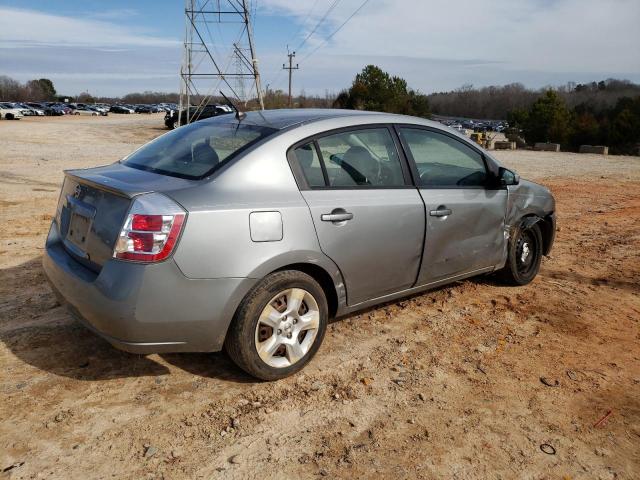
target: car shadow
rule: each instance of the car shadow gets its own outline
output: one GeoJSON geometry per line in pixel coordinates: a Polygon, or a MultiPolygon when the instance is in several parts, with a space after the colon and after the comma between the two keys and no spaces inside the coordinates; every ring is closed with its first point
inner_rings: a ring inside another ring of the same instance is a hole
{"type": "Polygon", "coordinates": [[[0,340],[6,349],[23,362],[36,368],[57,375],[82,380],[99,380],[129,377],[155,376],[170,372],[166,366],[143,357],[114,350],[107,342],[94,335],[72,318],[64,307],[60,306],[46,280],[41,263],[41,256],[14,267],[0,269],[0,340]]]}
{"type": "MultiPolygon", "coordinates": [[[[170,374],[169,364],[196,376],[240,383],[249,383],[257,381],[239,369],[223,352],[213,353],[183,353],[161,354],[157,357],[132,354],[115,349],[107,342],[88,330],[67,313],[66,308],[58,304],[46,280],[39,257],[17,266],[0,270],[0,340],[9,351],[22,361],[38,369],[57,375],[87,381],[165,375],[170,374]],[[156,359],[161,358],[166,364],[156,359]]],[[[404,298],[392,301],[331,320],[331,323],[338,322],[420,296],[453,287],[467,281],[494,286],[506,287],[494,275],[483,275],[436,288],[404,298]]],[[[638,292],[640,288],[637,284],[620,280],[588,277],[574,272],[543,270],[541,276],[597,285],[609,285],[638,292]]]]}
{"type": "MultiPolygon", "coordinates": [[[[132,354],[118,350],[75,320],[64,307],[60,306],[48,284],[41,265],[41,256],[17,266],[0,270],[0,340],[9,351],[23,362],[40,370],[64,377],[88,381],[167,375],[172,371],[152,356],[132,354]]],[[[166,362],[194,375],[242,383],[255,381],[239,369],[222,353],[205,354],[182,353],[178,354],[164,354],[159,357],[166,362]]]]}
{"type": "Polygon", "coordinates": [[[212,353],[182,353],[160,354],[161,358],[170,364],[193,375],[208,378],[238,383],[255,383],[260,381],[238,368],[224,352],[216,352],[212,353]]]}

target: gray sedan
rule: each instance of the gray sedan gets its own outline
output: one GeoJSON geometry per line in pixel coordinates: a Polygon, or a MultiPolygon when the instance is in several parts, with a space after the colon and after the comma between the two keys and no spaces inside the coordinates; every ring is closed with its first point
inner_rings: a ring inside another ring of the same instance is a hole
{"type": "Polygon", "coordinates": [[[476,145],[450,129],[425,119],[371,112],[299,109],[247,113],[246,117],[221,116],[183,126],[152,141],[113,165],[67,172],[46,244],[43,267],[57,295],[77,318],[116,347],[138,353],[226,350],[239,367],[261,379],[274,380],[297,372],[314,356],[324,337],[328,319],[476,275],[494,273],[510,285],[526,285],[536,276],[543,255],[549,254],[555,235],[555,201],[547,188],[521,179],[476,145]]]}

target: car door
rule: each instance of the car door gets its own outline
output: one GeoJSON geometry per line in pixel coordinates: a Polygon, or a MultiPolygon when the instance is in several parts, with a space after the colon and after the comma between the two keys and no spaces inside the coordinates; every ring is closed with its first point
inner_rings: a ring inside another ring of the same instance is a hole
{"type": "Polygon", "coordinates": [[[416,283],[423,246],[425,225],[424,206],[418,191],[410,183],[410,175],[405,160],[401,157],[392,129],[384,125],[337,130],[303,142],[290,150],[290,160],[302,177],[301,192],[309,207],[322,251],[336,263],[342,273],[346,288],[348,305],[353,305],[411,287],[416,283]]]}
{"type": "Polygon", "coordinates": [[[494,183],[483,153],[455,136],[438,130],[409,126],[400,126],[398,131],[426,207],[425,215],[427,224],[425,245],[418,285],[422,285],[495,266],[501,261],[504,249],[505,238],[504,221],[508,192],[494,183]]]}

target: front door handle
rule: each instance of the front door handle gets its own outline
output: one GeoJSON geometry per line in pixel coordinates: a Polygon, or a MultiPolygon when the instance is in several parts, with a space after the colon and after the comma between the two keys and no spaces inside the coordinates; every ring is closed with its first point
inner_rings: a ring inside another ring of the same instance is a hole
{"type": "Polygon", "coordinates": [[[439,217],[443,217],[448,216],[452,214],[452,210],[444,207],[445,206],[439,206],[436,210],[432,210],[429,212],[430,216],[439,217]]]}
{"type": "Polygon", "coordinates": [[[334,212],[327,214],[321,214],[321,221],[332,222],[340,222],[347,221],[353,219],[353,213],[343,211],[338,213],[334,209],[334,212]]]}

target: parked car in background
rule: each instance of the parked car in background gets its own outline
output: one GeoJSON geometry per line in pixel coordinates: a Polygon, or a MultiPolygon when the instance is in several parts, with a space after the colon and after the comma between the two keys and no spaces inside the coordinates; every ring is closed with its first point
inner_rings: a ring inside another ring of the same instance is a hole
{"type": "Polygon", "coordinates": [[[25,107],[21,104],[16,102],[3,102],[7,108],[10,108],[18,110],[24,116],[32,116],[36,114],[29,109],[30,108],[25,107]]]}
{"type": "Polygon", "coordinates": [[[207,105],[199,107],[193,106],[189,108],[189,115],[187,119],[187,109],[182,110],[180,117],[180,123],[178,120],[178,110],[171,110],[165,115],[164,120],[165,125],[170,129],[174,129],[178,127],[179,123],[184,125],[185,124],[225,114],[233,113],[233,111],[228,105],[207,105]]]}
{"type": "Polygon", "coordinates": [[[37,108],[27,103],[21,103],[19,104],[18,104],[20,108],[24,109],[30,112],[29,114],[33,116],[44,116],[45,114],[44,110],[41,108],[37,108]]]}
{"type": "Polygon", "coordinates": [[[96,112],[101,116],[108,116],[108,109],[104,109],[104,108],[93,105],[92,105],[85,107],[88,109],[96,112]]]}
{"type": "Polygon", "coordinates": [[[65,115],[69,114],[72,110],[67,107],[62,105],[57,104],[53,104],[48,107],[50,107],[52,111],[54,116],[58,116],[65,115]]]}
{"type": "Polygon", "coordinates": [[[76,107],[75,111],[74,109],[73,115],[96,116],[99,116],[100,114],[99,112],[88,107],[76,107]]]}
{"type": "Polygon", "coordinates": [[[124,114],[131,114],[135,112],[131,109],[127,107],[120,105],[114,105],[110,107],[109,112],[113,113],[124,114]]]}
{"type": "Polygon", "coordinates": [[[115,164],[84,170],[67,171],[45,247],[43,268],[61,302],[68,305],[71,313],[118,348],[139,353],[226,350],[236,364],[259,379],[272,380],[288,376],[304,367],[321,345],[329,319],[480,274],[494,273],[510,285],[525,285],[535,279],[542,257],[551,251],[555,233],[555,199],[546,187],[521,179],[477,145],[440,124],[420,118],[363,111],[299,109],[250,112],[239,120],[232,115],[220,115],[181,127],[150,142],[115,164]]]}
{"type": "Polygon", "coordinates": [[[12,103],[6,102],[0,102],[0,118],[8,120],[16,120],[24,117],[21,109],[14,107],[12,103]]]}
{"type": "Polygon", "coordinates": [[[52,108],[64,115],[65,115],[69,114],[73,112],[73,110],[68,104],[57,102],[51,102],[47,104],[52,108]]]}
{"type": "Polygon", "coordinates": [[[152,109],[150,106],[146,105],[137,105],[134,110],[136,114],[137,113],[145,113],[149,114],[152,113],[152,109]]]}
{"type": "Polygon", "coordinates": [[[23,103],[19,102],[7,102],[15,108],[20,110],[24,117],[25,116],[37,116],[38,114],[37,110],[23,103]]]}

